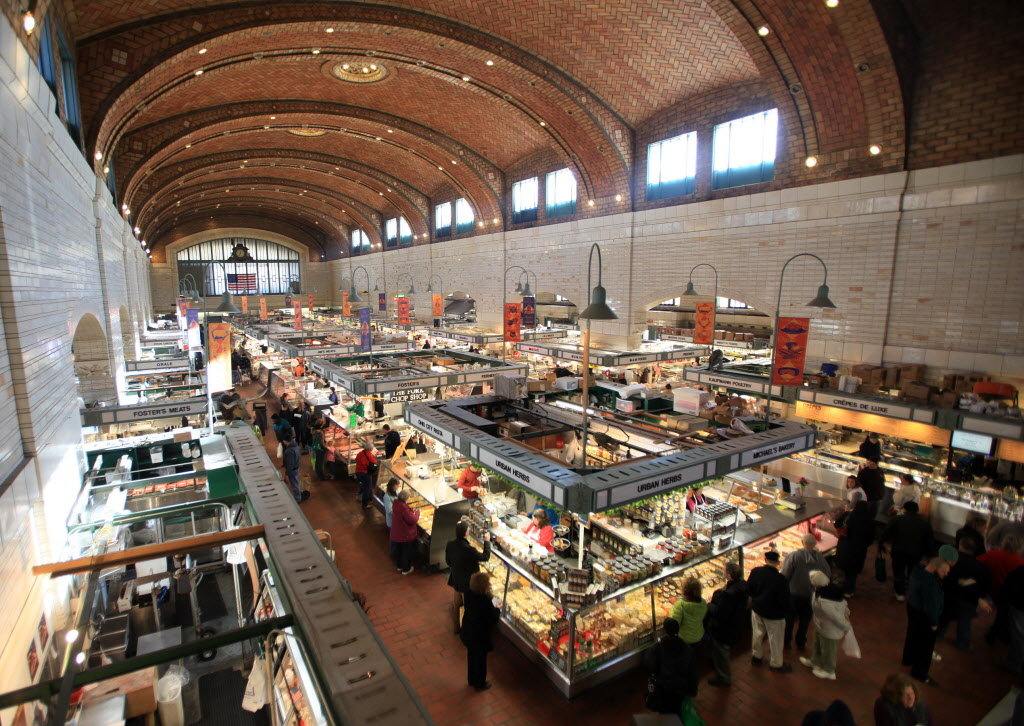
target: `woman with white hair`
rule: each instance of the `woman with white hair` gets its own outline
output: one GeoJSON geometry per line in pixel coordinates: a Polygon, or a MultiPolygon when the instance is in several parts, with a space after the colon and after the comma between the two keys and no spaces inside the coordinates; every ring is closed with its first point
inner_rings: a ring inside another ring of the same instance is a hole
{"type": "Polygon", "coordinates": [[[812,609],[815,628],[813,643],[812,658],[800,657],[800,663],[811,668],[814,676],[823,679],[835,680],[838,643],[850,629],[849,608],[843,596],[842,588],[830,580],[829,576],[819,570],[810,571],[809,578],[815,590],[812,600],[812,609]]]}

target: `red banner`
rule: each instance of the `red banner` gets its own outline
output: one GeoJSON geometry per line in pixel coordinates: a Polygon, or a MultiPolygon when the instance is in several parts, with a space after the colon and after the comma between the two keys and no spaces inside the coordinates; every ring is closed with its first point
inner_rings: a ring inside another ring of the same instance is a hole
{"type": "Polygon", "coordinates": [[[521,327],[522,307],[520,303],[506,303],[505,307],[504,324],[504,340],[508,342],[521,342],[521,327]]]}
{"type": "Polygon", "coordinates": [[[241,298],[241,310],[244,315],[249,315],[249,309],[248,296],[244,295],[241,298]]]}
{"type": "Polygon", "coordinates": [[[294,330],[303,330],[302,307],[301,300],[296,299],[294,303],[294,330]]]}
{"type": "Polygon", "coordinates": [[[351,316],[351,305],[349,301],[349,292],[342,292],[342,300],[343,316],[347,317],[351,316]]]}
{"type": "Polygon", "coordinates": [[[715,302],[696,302],[695,324],[693,340],[694,344],[708,345],[713,344],[714,340],[715,312],[715,302]]]}
{"type": "Polygon", "coordinates": [[[772,375],[772,384],[781,385],[801,386],[803,382],[803,376],[809,329],[809,318],[780,317],[775,334],[775,360],[772,375]]]}
{"type": "Polygon", "coordinates": [[[231,369],[231,323],[209,323],[208,328],[209,339],[208,344],[209,351],[207,371],[209,389],[214,393],[228,389],[232,386],[231,369]]]}
{"type": "Polygon", "coordinates": [[[441,294],[432,294],[432,303],[433,317],[438,318],[444,315],[442,296],[441,294]]]}
{"type": "Polygon", "coordinates": [[[268,319],[267,302],[265,297],[261,297],[259,300],[260,320],[265,321],[268,319]]]}
{"type": "Polygon", "coordinates": [[[408,298],[402,297],[396,299],[398,315],[398,325],[408,325],[411,323],[410,314],[410,302],[408,298]]]}

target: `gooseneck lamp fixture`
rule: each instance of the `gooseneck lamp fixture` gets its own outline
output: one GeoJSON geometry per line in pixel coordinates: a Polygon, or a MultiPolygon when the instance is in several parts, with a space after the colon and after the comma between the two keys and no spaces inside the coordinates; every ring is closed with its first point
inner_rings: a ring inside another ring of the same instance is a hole
{"type": "MultiPolygon", "coordinates": [[[[713,302],[717,314],[718,286],[718,271],[713,265],[706,263],[700,263],[691,268],[686,289],[682,296],[692,297],[700,295],[695,289],[692,280],[692,276],[694,271],[701,267],[706,267],[711,269],[714,273],[714,279],[713,302]]],[[[714,335],[712,334],[711,352],[714,353],[714,335]]]]}
{"type": "MultiPolygon", "coordinates": [[[[526,268],[519,265],[513,265],[506,268],[503,274],[502,299],[502,305],[499,317],[500,320],[504,320],[505,311],[507,303],[507,280],[509,271],[518,269],[520,272],[520,281],[523,274],[528,272],[526,268]]],[[[503,335],[502,342],[502,355],[503,361],[507,361],[507,341],[505,341],[503,335]]],[[[516,294],[523,294],[523,288],[521,282],[518,282],[515,289],[516,294]]]]}
{"type": "Polygon", "coordinates": [[[805,252],[794,255],[786,261],[780,273],[779,283],[774,321],[774,338],[772,342],[772,352],[767,393],[767,403],[764,416],[765,430],[769,428],[770,410],[772,399],[772,380],[774,376],[781,307],[781,299],[785,273],[790,263],[802,257],[812,257],[822,265],[824,274],[823,282],[818,288],[817,295],[805,305],[809,307],[815,307],[821,309],[835,309],[836,306],[829,296],[829,287],[827,283],[828,268],[826,263],[817,255],[805,252]]]}
{"type": "Polygon", "coordinates": [[[583,365],[582,410],[583,421],[582,430],[582,448],[583,456],[582,464],[585,469],[587,465],[587,443],[589,423],[589,382],[590,364],[589,360],[591,329],[591,320],[613,320],[618,319],[617,314],[608,306],[606,289],[602,286],[602,272],[603,268],[601,250],[598,244],[594,243],[591,248],[588,259],[587,276],[587,290],[590,290],[590,303],[578,316],[587,321],[583,338],[583,365]],[[591,289],[591,270],[595,250],[598,257],[598,278],[597,285],[591,289]]]}

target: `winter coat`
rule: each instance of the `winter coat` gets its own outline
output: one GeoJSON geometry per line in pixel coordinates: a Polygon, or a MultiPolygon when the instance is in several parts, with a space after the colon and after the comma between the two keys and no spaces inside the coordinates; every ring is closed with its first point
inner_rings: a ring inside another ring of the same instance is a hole
{"type": "Polygon", "coordinates": [[[825,587],[818,590],[812,598],[812,612],[816,633],[831,640],[840,640],[850,628],[849,613],[849,608],[839,588],[833,587],[825,587]]]}
{"type": "Polygon", "coordinates": [[[732,645],[738,642],[746,614],[748,597],[747,584],[744,580],[740,579],[730,582],[724,587],[714,593],[710,602],[706,626],[712,638],[717,642],[724,645],[732,645]]]}
{"type": "Polygon", "coordinates": [[[785,619],[789,608],[789,586],[785,577],[773,567],[765,564],[752,570],[747,582],[748,591],[752,601],[752,606],[755,613],[764,619],[773,620],[785,619]]]}
{"type": "Polygon", "coordinates": [[[411,542],[417,539],[418,533],[416,524],[419,518],[419,512],[410,508],[403,499],[397,499],[393,502],[392,511],[392,523],[390,531],[390,541],[400,543],[411,542]]]}
{"type": "Polygon", "coordinates": [[[704,635],[704,621],[709,605],[703,600],[692,602],[681,598],[671,607],[670,617],[676,620],[680,625],[679,637],[688,644],[692,645],[700,642],[704,635]]]}
{"type": "Polygon", "coordinates": [[[458,592],[465,593],[469,591],[469,582],[472,575],[479,571],[479,563],[489,560],[491,552],[490,543],[485,541],[482,553],[475,549],[465,537],[457,537],[446,544],[445,555],[445,561],[450,566],[448,584],[458,592]]]}
{"type": "Polygon", "coordinates": [[[816,550],[802,548],[789,554],[783,563],[782,572],[789,584],[789,590],[791,594],[803,597],[811,597],[814,589],[810,582],[809,573],[814,570],[822,571],[826,576],[831,576],[831,571],[822,553],[816,550]]]}
{"type": "Polygon", "coordinates": [[[867,551],[874,538],[874,521],[868,509],[852,511],[837,523],[837,528],[845,529],[845,533],[840,535],[837,546],[836,563],[847,575],[859,575],[864,567],[867,551]]]}
{"type": "Polygon", "coordinates": [[[481,649],[487,651],[493,650],[492,632],[499,620],[500,613],[493,603],[490,595],[482,595],[472,591],[467,591],[464,598],[464,613],[460,630],[460,638],[468,649],[481,649]]]}

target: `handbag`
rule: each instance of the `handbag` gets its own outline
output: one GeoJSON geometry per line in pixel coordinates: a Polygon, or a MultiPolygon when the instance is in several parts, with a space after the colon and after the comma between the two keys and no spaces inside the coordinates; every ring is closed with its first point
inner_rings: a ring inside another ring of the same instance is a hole
{"type": "Polygon", "coordinates": [[[843,653],[848,656],[857,659],[861,658],[861,650],[858,642],[855,636],[853,628],[851,626],[846,632],[842,640],[841,645],[843,653]]]}
{"type": "Polygon", "coordinates": [[[878,582],[883,583],[887,582],[887,570],[886,561],[883,555],[877,554],[875,561],[875,577],[878,582]]]}

